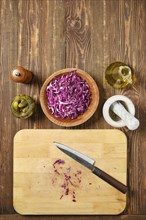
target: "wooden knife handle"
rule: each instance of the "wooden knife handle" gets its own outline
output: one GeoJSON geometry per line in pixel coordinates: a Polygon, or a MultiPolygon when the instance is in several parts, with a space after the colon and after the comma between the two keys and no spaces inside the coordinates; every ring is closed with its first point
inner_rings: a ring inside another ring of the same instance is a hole
{"type": "Polygon", "coordinates": [[[96,167],[94,167],[92,171],[93,173],[108,183],[118,190],[123,193],[126,193],[127,191],[127,186],[126,186],[114,178],[103,171],[96,167]]]}

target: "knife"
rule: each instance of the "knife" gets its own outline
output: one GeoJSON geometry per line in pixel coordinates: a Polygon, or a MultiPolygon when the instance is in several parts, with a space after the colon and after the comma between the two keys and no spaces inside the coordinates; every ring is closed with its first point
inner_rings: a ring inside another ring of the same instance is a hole
{"type": "Polygon", "coordinates": [[[63,144],[57,142],[53,142],[55,145],[57,147],[66,154],[75,160],[89,169],[96,175],[118,190],[123,193],[126,193],[127,191],[127,186],[126,186],[122,183],[117,180],[102,170],[95,166],[94,167],[95,162],[94,160],[83,154],[63,144]]]}

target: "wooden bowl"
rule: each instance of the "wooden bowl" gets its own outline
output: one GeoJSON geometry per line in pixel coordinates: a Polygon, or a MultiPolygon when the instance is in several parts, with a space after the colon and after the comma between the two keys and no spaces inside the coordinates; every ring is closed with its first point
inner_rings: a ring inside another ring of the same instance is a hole
{"type": "Polygon", "coordinates": [[[66,68],[68,69],[63,69],[58,71],[54,73],[50,76],[47,79],[44,83],[41,89],[40,94],[40,101],[42,109],[47,118],[51,121],[57,125],[66,127],[70,127],[79,125],[85,122],[86,121],[93,115],[97,108],[99,101],[99,91],[97,86],[95,82],[91,76],[89,74],[82,70],[74,68],[66,68]],[[52,79],[57,76],[60,76],[66,74],[74,70],[76,70],[76,75],[80,76],[83,79],[89,84],[91,95],[91,100],[90,104],[88,108],[85,112],[74,119],[65,118],[65,119],[60,118],[56,118],[52,113],[47,107],[48,101],[46,91],[47,86],[52,79]]]}

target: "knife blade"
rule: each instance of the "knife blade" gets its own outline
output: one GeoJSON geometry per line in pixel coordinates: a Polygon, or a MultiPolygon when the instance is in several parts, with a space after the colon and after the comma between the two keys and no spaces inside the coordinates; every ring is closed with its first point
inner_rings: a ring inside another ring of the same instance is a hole
{"type": "Polygon", "coordinates": [[[66,154],[84,166],[92,171],[92,173],[96,175],[118,190],[123,193],[126,193],[127,191],[127,186],[122,183],[102,170],[95,166],[94,167],[95,162],[96,161],[87,156],[65,145],[54,141],[55,146],[57,147],[66,154]]]}

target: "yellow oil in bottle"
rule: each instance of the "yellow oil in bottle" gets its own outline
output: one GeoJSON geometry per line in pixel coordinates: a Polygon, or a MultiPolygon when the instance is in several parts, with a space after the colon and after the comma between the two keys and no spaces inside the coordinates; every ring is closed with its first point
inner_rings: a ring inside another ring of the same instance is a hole
{"type": "Polygon", "coordinates": [[[133,71],[129,66],[124,63],[120,62],[115,62],[111,64],[110,64],[107,68],[105,72],[105,77],[108,83],[113,87],[117,89],[126,88],[124,87],[132,86],[135,82],[135,77],[133,71]]]}

